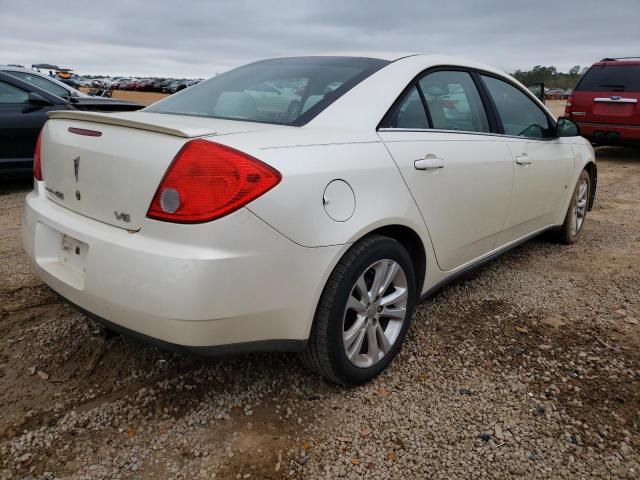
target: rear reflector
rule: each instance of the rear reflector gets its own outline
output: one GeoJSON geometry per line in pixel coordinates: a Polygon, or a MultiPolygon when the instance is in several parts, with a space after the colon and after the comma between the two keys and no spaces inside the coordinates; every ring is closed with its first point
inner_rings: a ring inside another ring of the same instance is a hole
{"type": "Polygon", "coordinates": [[[68,131],[72,133],[86,136],[99,137],[102,135],[102,132],[98,131],[80,128],[72,127],[68,127],[68,131]]]}
{"type": "Polygon", "coordinates": [[[146,216],[158,220],[179,223],[203,223],[219,218],[237,210],[277,185],[281,179],[281,173],[257,159],[232,148],[202,139],[196,139],[186,143],[177,154],[157,189],[146,216]]]}
{"type": "Polygon", "coordinates": [[[43,180],[41,164],[41,146],[42,128],[39,134],[37,140],[34,153],[33,174],[35,179],[39,181],[43,180]]]}

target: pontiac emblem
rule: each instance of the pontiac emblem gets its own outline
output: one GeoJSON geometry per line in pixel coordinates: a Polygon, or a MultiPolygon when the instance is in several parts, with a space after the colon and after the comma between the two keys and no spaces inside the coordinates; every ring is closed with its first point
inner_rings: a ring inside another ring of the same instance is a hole
{"type": "Polygon", "coordinates": [[[76,182],[78,182],[79,170],[80,158],[81,157],[77,155],[73,157],[74,169],[74,173],[76,182]]]}

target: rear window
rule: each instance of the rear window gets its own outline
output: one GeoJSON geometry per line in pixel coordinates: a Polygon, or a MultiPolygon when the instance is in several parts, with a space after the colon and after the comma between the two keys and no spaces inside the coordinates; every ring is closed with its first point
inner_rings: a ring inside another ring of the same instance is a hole
{"type": "Polygon", "coordinates": [[[608,92],[617,91],[621,92],[625,91],[640,92],[640,66],[630,65],[597,65],[591,67],[584,75],[576,86],[575,91],[606,91],[608,92]]]}
{"type": "Polygon", "coordinates": [[[383,60],[357,57],[296,57],[260,61],[230,71],[200,83],[144,109],[149,112],[207,117],[298,126],[308,122],[334,101],[367,77],[389,63],[383,60]]]}

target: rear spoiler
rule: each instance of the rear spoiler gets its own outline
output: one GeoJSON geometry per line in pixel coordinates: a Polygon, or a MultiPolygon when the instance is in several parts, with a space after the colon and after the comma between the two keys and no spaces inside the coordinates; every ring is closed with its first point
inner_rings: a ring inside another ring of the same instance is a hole
{"type": "Polygon", "coordinates": [[[143,130],[151,131],[184,138],[191,138],[211,135],[215,135],[216,131],[203,127],[190,127],[186,129],[173,128],[159,123],[157,115],[150,119],[151,115],[143,112],[119,112],[105,113],[78,111],[61,110],[48,112],[49,119],[59,119],[76,120],[93,123],[114,125],[143,130]],[[131,117],[133,113],[135,117],[131,117]]]}

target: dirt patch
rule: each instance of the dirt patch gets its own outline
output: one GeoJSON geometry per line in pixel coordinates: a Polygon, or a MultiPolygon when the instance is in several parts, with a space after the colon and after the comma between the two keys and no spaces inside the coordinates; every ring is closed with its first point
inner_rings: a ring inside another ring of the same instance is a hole
{"type": "MultiPolygon", "coordinates": [[[[115,99],[136,102],[145,105],[149,105],[168,96],[168,94],[157,92],[128,91],[125,90],[112,90],[112,98],[115,99]]],[[[90,89],[86,88],[81,88],[80,90],[86,93],[90,89]]]]}

